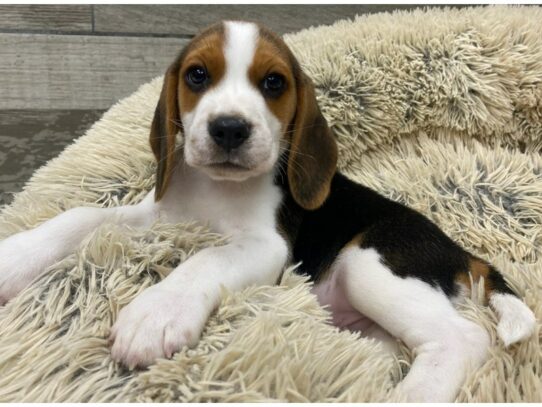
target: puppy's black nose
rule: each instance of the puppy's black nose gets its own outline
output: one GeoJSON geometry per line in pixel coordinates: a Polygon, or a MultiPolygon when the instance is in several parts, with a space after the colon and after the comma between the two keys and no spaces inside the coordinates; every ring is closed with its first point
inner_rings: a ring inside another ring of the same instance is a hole
{"type": "Polygon", "coordinates": [[[215,143],[227,151],[229,151],[238,147],[249,137],[251,129],[251,125],[242,119],[231,116],[222,116],[215,119],[209,123],[208,128],[209,133],[215,143]]]}

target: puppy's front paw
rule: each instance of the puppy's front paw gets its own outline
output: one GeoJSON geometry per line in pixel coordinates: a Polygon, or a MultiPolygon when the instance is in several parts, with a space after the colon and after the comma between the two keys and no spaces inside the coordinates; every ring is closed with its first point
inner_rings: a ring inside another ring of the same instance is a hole
{"type": "Polygon", "coordinates": [[[130,368],[147,366],[154,362],[157,358],[170,357],[185,345],[192,346],[198,342],[205,323],[211,311],[205,297],[201,293],[190,292],[188,288],[172,290],[166,288],[163,282],[143,290],[127,307],[122,309],[117,320],[112,329],[110,339],[113,343],[112,350],[112,358],[130,368]]]}

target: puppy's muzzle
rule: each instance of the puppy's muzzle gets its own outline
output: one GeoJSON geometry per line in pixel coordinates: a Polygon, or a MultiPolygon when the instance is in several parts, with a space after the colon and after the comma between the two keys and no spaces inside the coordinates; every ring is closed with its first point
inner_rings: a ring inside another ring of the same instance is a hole
{"type": "Polygon", "coordinates": [[[232,116],[221,116],[209,122],[208,129],[209,134],[215,143],[227,152],[228,152],[241,146],[250,136],[252,126],[247,122],[240,118],[232,116]]]}

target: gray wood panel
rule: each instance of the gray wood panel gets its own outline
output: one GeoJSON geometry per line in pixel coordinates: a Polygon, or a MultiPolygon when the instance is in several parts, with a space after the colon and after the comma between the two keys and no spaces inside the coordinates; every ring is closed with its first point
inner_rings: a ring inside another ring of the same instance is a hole
{"type": "Polygon", "coordinates": [[[314,25],[330,24],[339,19],[352,18],[357,14],[373,13],[398,9],[411,9],[417,7],[406,5],[94,5],[95,32],[114,32],[193,35],[213,22],[224,19],[238,19],[259,21],[279,33],[295,31],[314,25]]]}
{"type": "Polygon", "coordinates": [[[12,193],[19,192],[35,170],[57,155],[69,144],[75,139],[83,134],[102,114],[103,110],[6,110],[0,110],[0,206],[10,202],[12,193]]]}
{"type": "Polygon", "coordinates": [[[163,73],[187,40],[171,38],[145,38],[71,35],[0,34],[0,109],[105,109],[120,98],[131,94],[138,86],[163,73]]]}
{"type": "Polygon", "coordinates": [[[11,201],[11,193],[19,191],[34,170],[56,155],[76,137],[80,135],[113,103],[136,90],[139,85],[164,72],[170,62],[186,41],[177,38],[188,38],[210,23],[222,19],[248,19],[262,22],[280,33],[295,31],[313,25],[330,24],[337,20],[360,14],[411,8],[416,6],[370,5],[0,5],[0,206],[11,201]]]}
{"type": "Polygon", "coordinates": [[[40,30],[70,32],[92,31],[92,5],[0,5],[0,30],[6,30],[29,31],[40,30]]]}

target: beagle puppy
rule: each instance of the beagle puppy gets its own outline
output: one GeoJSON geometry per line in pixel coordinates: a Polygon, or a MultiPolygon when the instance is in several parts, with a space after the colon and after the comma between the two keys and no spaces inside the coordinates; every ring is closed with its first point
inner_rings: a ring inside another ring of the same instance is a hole
{"type": "Polygon", "coordinates": [[[220,302],[221,287],[236,291],[253,284],[276,284],[287,262],[300,262],[297,272],[311,276],[315,296],[332,311],[333,323],[340,328],[355,330],[379,339],[392,351],[397,337],[416,353],[411,369],[394,391],[412,401],[453,401],[468,372],[484,363],[489,345],[489,334],[481,327],[461,316],[452,305],[479,282],[484,284],[487,300],[499,316],[498,335],[506,345],[525,339],[534,331],[535,318],[531,310],[518,299],[496,268],[462,249],[425,216],[348,179],[336,170],[337,144],[316,102],[314,87],[283,40],[268,30],[253,23],[228,21],[209,27],[188,44],[168,69],[150,131],[150,144],[156,159],[156,186],[143,201],[135,205],[112,208],[73,208],[31,230],[12,235],[0,243],[0,304],[8,301],[53,263],[73,251],[87,234],[103,223],[110,222],[145,228],[159,218],[168,222],[196,220],[208,223],[213,230],[232,237],[227,245],[199,250],[159,283],[141,292],[119,315],[111,331],[112,358],[130,367],[149,365],[158,358],[169,357],[184,346],[196,345],[209,315],[220,302]]]}

